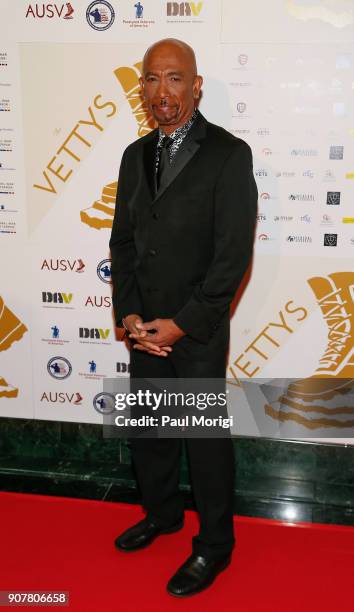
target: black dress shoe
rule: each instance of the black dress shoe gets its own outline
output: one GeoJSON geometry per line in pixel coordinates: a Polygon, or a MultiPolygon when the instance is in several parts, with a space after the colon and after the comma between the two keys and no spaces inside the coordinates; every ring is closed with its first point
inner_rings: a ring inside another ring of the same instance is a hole
{"type": "Polygon", "coordinates": [[[167,585],[167,590],[169,594],[179,597],[185,597],[193,595],[202,591],[211,585],[219,573],[225,569],[231,563],[231,553],[219,559],[208,559],[200,555],[192,554],[186,561],[177,571],[175,575],[171,578],[167,585]]]}
{"type": "Polygon", "coordinates": [[[153,542],[160,535],[173,533],[181,529],[184,523],[183,518],[180,522],[168,527],[161,527],[155,524],[149,519],[145,518],[121,534],[115,541],[115,546],[120,550],[128,552],[138,550],[147,546],[153,542]]]}

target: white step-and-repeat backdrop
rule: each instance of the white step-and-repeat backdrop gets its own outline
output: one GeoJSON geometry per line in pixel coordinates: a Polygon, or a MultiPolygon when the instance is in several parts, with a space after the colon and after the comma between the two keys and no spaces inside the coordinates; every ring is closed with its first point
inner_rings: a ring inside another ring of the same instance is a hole
{"type": "Polygon", "coordinates": [[[348,433],[341,441],[350,443],[354,424],[354,407],[343,392],[343,378],[349,395],[354,374],[354,114],[354,0],[204,0],[200,2],[168,2],[163,0],[40,2],[0,0],[0,253],[1,261],[0,314],[0,416],[101,423],[103,379],[128,375],[129,355],[123,342],[118,340],[112,317],[108,240],[114,212],[120,158],[126,145],[152,129],[139,96],[138,80],[143,53],[150,43],[167,36],[183,39],[196,49],[199,71],[205,79],[201,109],[207,118],[247,141],[253,149],[255,174],[259,191],[259,213],[252,276],[233,319],[228,375],[237,384],[238,379],[305,377],[304,387],[280,403],[264,403],[262,417],[279,430],[280,425],[292,427],[293,437],[331,438],[348,433]],[[318,388],[318,377],[325,377],[325,388],[318,388]]]}

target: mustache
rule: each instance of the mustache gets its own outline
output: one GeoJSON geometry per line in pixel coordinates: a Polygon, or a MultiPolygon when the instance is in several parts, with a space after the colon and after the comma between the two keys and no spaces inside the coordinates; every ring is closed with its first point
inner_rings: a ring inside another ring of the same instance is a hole
{"type": "Polygon", "coordinates": [[[168,99],[169,98],[154,98],[152,101],[152,106],[157,107],[175,107],[177,106],[176,102],[173,101],[168,99]]]}

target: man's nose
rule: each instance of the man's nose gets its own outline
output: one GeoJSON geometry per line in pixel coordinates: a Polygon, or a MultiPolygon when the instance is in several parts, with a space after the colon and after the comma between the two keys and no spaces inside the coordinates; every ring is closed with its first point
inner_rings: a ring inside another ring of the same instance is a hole
{"type": "Polygon", "coordinates": [[[163,78],[161,78],[158,85],[157,94],[161,99],[168,97],[169,93],[169,89],[166,80],[163,78]]]}

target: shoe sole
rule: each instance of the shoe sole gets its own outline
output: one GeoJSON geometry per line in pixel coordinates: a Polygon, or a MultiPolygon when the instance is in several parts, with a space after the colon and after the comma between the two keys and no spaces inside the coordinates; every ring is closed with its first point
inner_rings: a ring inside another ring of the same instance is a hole
{"type": "Polygon", "coordinates": [[[121,547],[115,543],[115,547],[120,551],[129,553],[130,552],[135,552],[148,547],[149,546],[159,537],[162,535],[168,535],[177,532],[183,528],[184,524],[184,522],[176,526],[168,528],[165,529],[160,531],[160,533],[156,535],[153,539],[146,543],[142,545],[135,548],[125,548],[121,547]]]}
{"type": "Polygon", "coordinates": [[[211,586],[216,579],[219,575],[222,572],[230,565],[231,561],[231,559],[227,561],[221,567],[217,575],[214,576],[212,580],[202,587],[190,593],[183,594],[179,594],[172,592],[167,589],[167,593],[172,596],[177,598],[181,598],[181,599],[193,596],[202,592],[211,586]]]}

